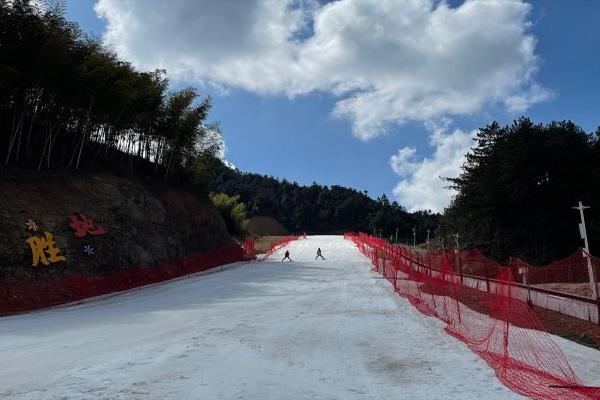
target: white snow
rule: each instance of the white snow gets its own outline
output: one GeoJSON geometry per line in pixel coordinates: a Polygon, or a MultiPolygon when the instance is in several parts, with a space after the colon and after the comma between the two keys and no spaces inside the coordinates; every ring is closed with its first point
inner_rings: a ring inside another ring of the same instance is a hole
{"type": "MultiPolygon", "coordinates": [[[[499,383],[491,369],[462,343],[443,332],[443,322],[420,314],[405,300],[393,293],[389,284],[370,271],[369,261],[349,242],[338,236],[314,236],[291,244],[264,261],[247,263],[215,274],[191,277],[81,304],[0,319],[0,398],[13,399],[333,399],[513,399],[522,398],[499,383]],[[314,261],[317,246],[322,248],[326,261],[314,261]],[[281,263],[284,250],[289,249],[293,263],[281,263]]],[[[561,340],[575,369],[588,384],[600,383],[590,367],[600,365],[600,352],[561,340]]]]}

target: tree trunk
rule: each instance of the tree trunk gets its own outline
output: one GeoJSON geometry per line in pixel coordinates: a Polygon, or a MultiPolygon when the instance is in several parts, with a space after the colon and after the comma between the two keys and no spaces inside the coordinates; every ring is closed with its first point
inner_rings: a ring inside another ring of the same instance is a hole
{"type": "Polygon", "coordinates": [[[25,111],[24,108],[19,119],[19,121],[16,127],[14,126],[15,124],[16,114],[17,110],[15,107],[15,114],[13,120],[13,130],[11,133],[11,138],[5,161],[5,166],[8,166],[13,147],[16,137],[17,132],[22,124],[24,116],[25,111]]]}
{"type": "Polygon", "coordinates": [[[75,166],[75,170],[78,170],[82,151],[83,146],[84,146],[88,131],[90,123],[90,118],[91,112],[94,102],[96,93],[94,93],[90,102],[90,105],[86,114],[86,118],[85,129],[84,127],[81,143],[79,149],[79,151],[76,164],[75,166]]]}
{"type": "Polygon", "coordinates": [[[51,137],[50,144],[48,149],[47,158],[47,167],[49,170],[50,166],[50,162],[51,152],[58,137],[61,129],[63,125],[61,123],[57,129],[53,140],[51,137]]]}

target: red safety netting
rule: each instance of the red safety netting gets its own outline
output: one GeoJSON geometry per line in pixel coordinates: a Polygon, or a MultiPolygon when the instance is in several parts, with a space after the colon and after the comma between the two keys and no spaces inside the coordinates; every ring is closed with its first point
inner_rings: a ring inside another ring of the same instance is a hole
{"type": "MultiPolygon", "coordinates": [[[[526,262],[518,258],[511,258],[510,262],[506,267],[510,268],[516,281],[543,289],[566,293],[577,296],[592,297],[591,288],[589,281],[588,259],[596,277],[600,274],[600,259],[587,254],[583,249],[579,249],[570,256],[543,266],[537,266],[526,262]]],[[[441,268],[442,259],[446,257],[455,273],[484,278],[496,277],[503,266],[496,262],[487,258],[477,250],[469,250],[458,252],[454,251],[446,256],[446,252],[439,252],[431,251],[421,255],[429,264],[436,268],[441,268]]]]}
{"type": "Polygon", "coordinates": [[[473,289],[461,282],[462,276],[456,273],[456,269],[465,268],[458,254],[417,254],[406,248],[394,246],[382,239],[362,234],[347,234],[346,237],[354,242],[362,253],[371,259],[374,271],[381,273],[394,287],[395,291],[410,301],[418,310],[427,315],[436,317],[445,322],[447,332],[465,343],[475,353],[484,359],[494,370],[499,380],[513,391],[534,399],[600,399],[600,388],[585,387],[573,371],[561,350],[543,328],[536,316],[527,304],[523,290],[514,282],[512,268],[502,267],[495,263],[485,267],[487,273],[493,280],[490,292],[473,289]]]}
{"type": "Polygon", "coordinates": [[[0,314],[6,314],[20,312],[72,302],[95,296],[126,290],[141,286],[160,282],[190,274],[207,270],[214,267],[246,259],[243,249],[237,245],[230,245],[203,252],[160,266],[143,266],[126,268],[115,272],[98,275],[71,275],[62,279],[31,281],[0,281],[0,314]]]}
{"type": "MultiPolygon", "coordinates": [[[[559,261],[555,261],[543,267],[539,267],[528,265],[529,269],[528,273],[530,284],[558,283],[562,282],[567,283],[589,283],[589,278],[587,260],[583,249],[580,249],[568,257],[559,261]]],[[[598,260],[591,256],[591,261],[594,268],[598,271],[598,260]]]]}
{"type": "Polygon", "coordinates": [[[247,258],[254,258],[256,254],[255,244],[255,240],[251,237],[247,237],[243,245],[244,252],[247,258]]]}

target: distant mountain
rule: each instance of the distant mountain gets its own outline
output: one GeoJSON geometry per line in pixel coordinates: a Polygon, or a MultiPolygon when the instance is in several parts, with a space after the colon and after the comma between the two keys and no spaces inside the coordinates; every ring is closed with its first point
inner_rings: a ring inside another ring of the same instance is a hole
{"type": "Polygon", "coordinates": [[[254,173],[247,173],[229,167],[222,161],[216,158],[206,156],[199,163],[199,175],[205,179],[204,183],[209,191],[225,193],[229,195],[240,195],[241,200],[246,204],[249,216],[269,216],[274,218],[292,232],[324,233],[342,233],[346,231],[362,231],[380,234],[387,238],[395,237],[398,229],[398,239],[412,242],[412,229],[416,226],[417,242],[425,242],[428,228],[432,237],[439,224],[440,215],[429,211],[408,212],[395,201],[390,202],[384,194],[375,200],[365,192],[337,185],[325,186],[314,183],[309,186],[303,186],[296,183],[254,173]]]}

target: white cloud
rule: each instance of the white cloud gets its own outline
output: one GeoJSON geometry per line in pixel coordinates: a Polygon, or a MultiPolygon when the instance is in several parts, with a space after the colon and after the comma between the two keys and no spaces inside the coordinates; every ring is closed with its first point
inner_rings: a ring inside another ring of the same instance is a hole
{"type": "Polygon", "coordinates": [[[549,91],[534,81],[539,59],[535,54],[535,39],[529,32],[528,14],[531,6],[520,0],[466,0],[461,6],[453,8],[438,0],[341,0],[323,5],[311,0],[247,0],[238,2],[173,0],[167,1],[125,0],[98,0],[95,11],[107,21],[106,41],[122,56],[145,68],[165,68],[176,78],[225,88],[238,87],[257,93],[296,96],[320,91],[331,93],[338,99],[332,114],[351,122],[354,134],[365,141],[383,134],[392,126],[409,121],[435,122],[452,116],[473,114],[490,105],[502,104],[511,112],[520,111],[549,97],[549,91]]]}
{"type": "Polygon", "coordinates": [[[448,184],[439,177],[457,177],[465,160],[465,155],[474,144],[475,131],[471,132],[464,132],[458,129],[446,134],[442,128],[436,128],[430,136],[430,143],[435,149],[431,156],[419,160],[415,160],[416,149],[408,147],[399,150],[398,154],[391,156],[390,164],[395,172],[403,178],[396,186],[393,191],[398,201],[410,210],[425,209],[441,212],[447,206],[454,195],[455,191],[445,188],[448,184]]]}
{"type": "Polygon", "coordinates": [[[508,97],[504,102],[508,110],[512,112],[522,112],[529,108],[531,105],[541,101],[543,101],[553,96],[553,93],[549,90],[540,86],[537,84],[532,84],[530,88],[518,94],[513,95],[508,97]]]}
{"type": "Polygon", "coordinates": [[[416,166],[411,160],[416,153],[416,148],[407,146],[399,150],[397,154],[391,156],[389,163],[392,169],[396,174],[400,176],[404,176],[409,174],[413,172],[416,166]]]}

